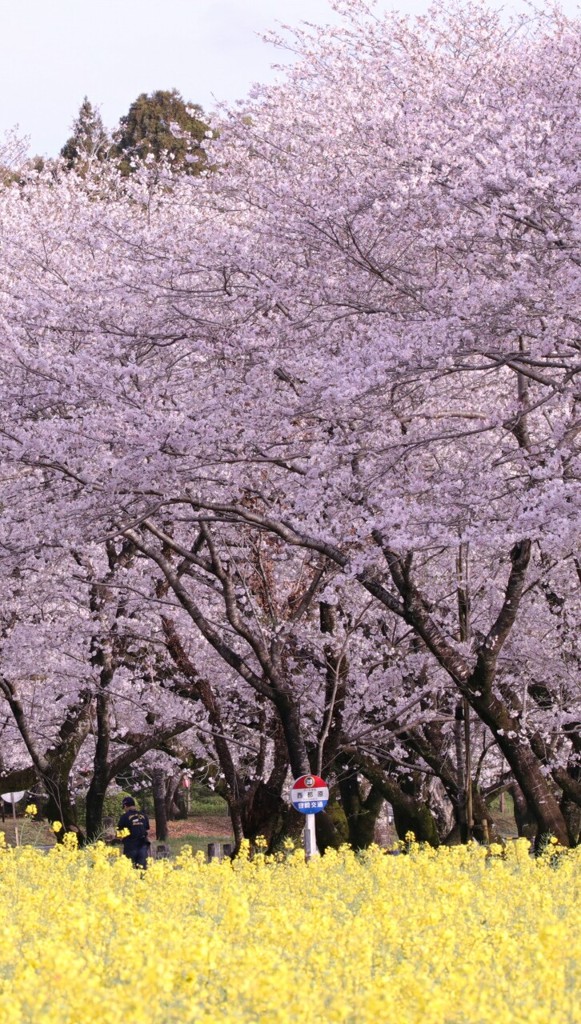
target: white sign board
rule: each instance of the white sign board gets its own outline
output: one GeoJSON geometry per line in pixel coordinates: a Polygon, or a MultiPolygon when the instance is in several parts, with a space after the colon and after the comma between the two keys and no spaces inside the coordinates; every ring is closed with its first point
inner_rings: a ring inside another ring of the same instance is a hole
{"type": "Polygon", "coordinates": [[[21,800],[25,795],[25,791],[19,791],[15,792],[0,794],[0,796],[4,801],[13,805],[21,800]]]}

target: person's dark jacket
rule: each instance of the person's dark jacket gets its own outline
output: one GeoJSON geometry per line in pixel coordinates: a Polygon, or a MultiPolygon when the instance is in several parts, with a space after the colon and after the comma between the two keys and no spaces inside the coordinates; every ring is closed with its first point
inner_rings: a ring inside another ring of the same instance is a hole
{"type": "Polygon", "coordinates": [[[117,828],[119,833],[127,829],[130,833],[122,838],[124,855],[133,859],[135,855],[144,847],[149,845],[148,835],[149,827],[149,820],[147,814],[134,806],[126,809],[119,819],[117,828]]]}

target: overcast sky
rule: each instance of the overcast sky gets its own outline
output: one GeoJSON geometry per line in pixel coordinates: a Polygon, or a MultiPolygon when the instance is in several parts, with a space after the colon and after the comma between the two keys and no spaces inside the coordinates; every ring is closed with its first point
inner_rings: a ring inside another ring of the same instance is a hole
{"type": "MultiPolygon", "coordinates": [[[[139,93],[176,87],[187,100],[200,103],[209,112],[217,101],[243,99],[252,83],[272,78],[271,65],[281,59],[278,52],[261,41],[259,34],[281,22],[296,24],[305,18],[323,25],[334,18],[327,0],[0,0],[0,134],[17,125],[20,133],[30,138],[30,153],[55,155],[68,137],[73,120],[85,95],[99,108],[106,126],[112,129],[139,93]]],[[[380,7],[414,11],[425,8],[428,0],[380,0],[380,7]]],[[[566,0],[565,6],[574,11],[577,0],[566,0]]]]}

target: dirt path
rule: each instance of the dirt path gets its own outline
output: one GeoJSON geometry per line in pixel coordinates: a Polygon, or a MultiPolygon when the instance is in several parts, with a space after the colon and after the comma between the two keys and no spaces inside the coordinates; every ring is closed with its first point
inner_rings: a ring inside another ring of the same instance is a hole
{"type": "Polygon", "coordinates": [[[169,821],[168,826],[170,839],[178,839],[188,835],[210,836],[221,837],[227,839],[232,837],[231,823],[228,817],[221,815],[196,816],[185,820],[169,821]]]}

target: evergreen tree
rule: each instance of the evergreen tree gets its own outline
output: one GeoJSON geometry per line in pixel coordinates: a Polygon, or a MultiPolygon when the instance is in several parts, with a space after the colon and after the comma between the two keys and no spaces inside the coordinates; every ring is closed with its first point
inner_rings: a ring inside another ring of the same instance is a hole
{"type": "Polygon", "coordinates": [[[200,105],[186,103],[178,90],[157,90],[150,95],[143,93],[132,103],[127,114],[121,118],[116,138],[116,153],[121,159],[120,165],[125,174],[130,172],[132,158],[146,159],[151,153],[157,161],[166,152],[176,168],[190,174],[197,174],[208,165],[201,144],[208,131],[208,125],[203,119],[203,111],[200,105]]]}
{"type": "Polygon", "coordinates": [[[71,136],[61,150],[60,154],[70,168],[75,167],[82,170],[90,163],[95,160],[102,161],[110,154],[111,141],[99,113],[85,96],[81,105],[78,116],[73,123],[71,136]]]}

